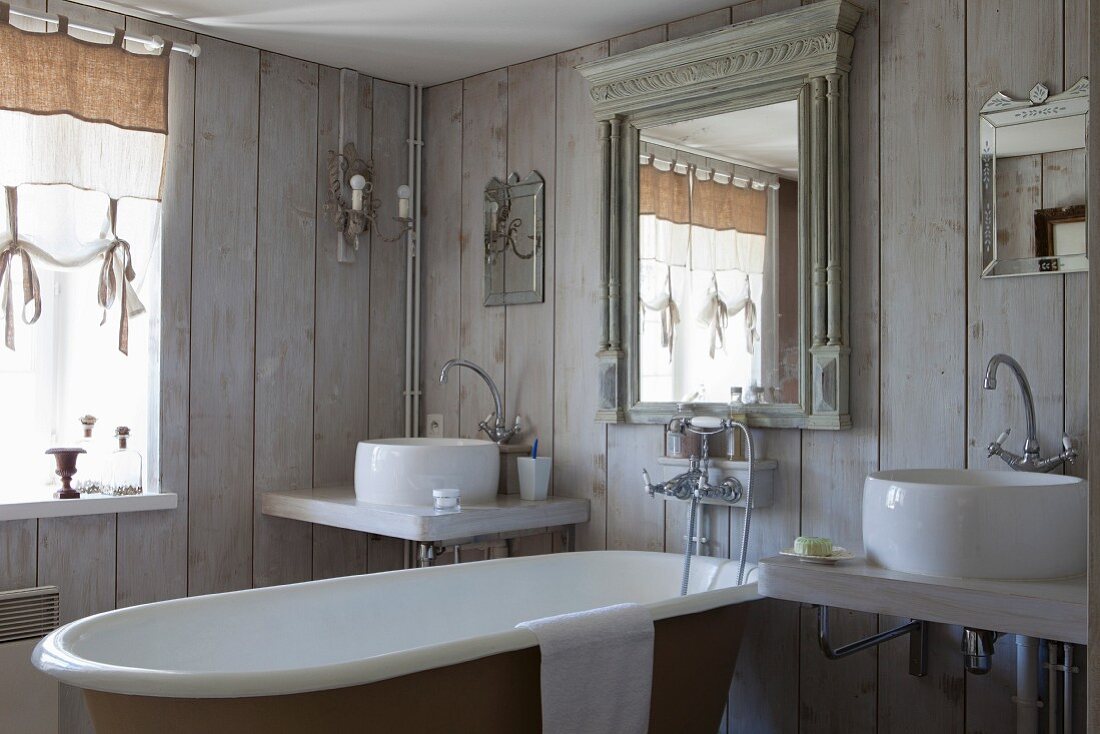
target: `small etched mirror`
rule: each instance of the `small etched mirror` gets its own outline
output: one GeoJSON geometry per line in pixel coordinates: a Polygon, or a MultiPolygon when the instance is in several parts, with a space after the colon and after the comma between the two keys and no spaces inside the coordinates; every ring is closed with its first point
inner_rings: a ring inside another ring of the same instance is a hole
{"type": "Polygon", "coordinates": [[[543,302],[544,236],[544,180],[538,172],[532,171],[522,181],[515,172],[505,182],[495,177],[486,185],[484,201],[485,213],[484,255],[485,263],[485,306],[493,306],[543,302]]]}
{"type": "Polygon", "coordinates": [[[1046,86],[1037,83],[1026,100],[1016,100],[1002,93],[994,94],[980,112],[981,218],[982,276],[989,277],[1080,271],[1088,269],[1086,226],[1087,181],[1086,139],[1088,122],[1089,82],[1086,76],[1062,94],[1050,96],[1046,86]]]}

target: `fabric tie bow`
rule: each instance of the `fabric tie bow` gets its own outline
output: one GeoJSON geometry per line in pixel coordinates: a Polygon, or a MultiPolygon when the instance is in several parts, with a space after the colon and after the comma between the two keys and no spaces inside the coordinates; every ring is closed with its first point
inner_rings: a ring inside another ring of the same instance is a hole
{"type": "Polygon", "coordinates": [[[718,348],[725,348],[725,340],[724,331],[728,324],[729,309],[719,290],[716,275],[712,274],[711,284],[705,297],[704,305],[697,317],[698,323],[709,329],[709,356],[713,359],[718,348]]]}
{"type": "MultiPolygon", "coordinates": [[[[100,273],[97,298],[99,305],[103,310],[100,326],[106,322],[107,312],[114,304],[121,283],[121,301],[118,348],[124,354],[128,355],[129,318],[131,314],[130,295],[132,288],[132,282],[136,276],[132,263],[129,243],[118,237],[115,226],[117,214],[117,200],[111,198],[108,215],[110,229],[111,243],[103,255],[103,263],[100,273]],[[119,275],[115,276],[117,268],[119,275]]],[[[135,315],[145,309],[137,301],[133,310],[135,315]]]]}
{"type": "Polygon", "coordinates": [[[2,286],[3,311],[5,324],[5,346],[11,350],[15,350],[14,329],[14,308],[11,282],[13,261],[17,256],[21,260],[23,279],[23,302],[22,317],[25,324],[33,324],[40,318],[42,310],[41,290],[38,276],[29,254],[19,240],[17,214],[17,195],[15,187],[7,186],[5,190],[8,219],[12,237],[0,250],[0,282],[2,286]],[[28,304],[33,304],[33,311],[31,317],[26,316],[28,304]]]}
{"type": "Polygon", "coordinates": [[[669,361],[672,362],[676,328],[680,321],[679,308],[672,296],[671,278],[670,271],[666,271],[666,291],[654,299],[650,300],[639,298],[643,310],[642,319],[644,324],[644,310],[656,311],[660,312],[661,324],[661,346],[668,349],[669,361]]]}
{"type": "Polygon", "coordinates": [[[744,312],[746,343],[746,350],[750,355],[754,354],[756,342],[760,340],[760,336],[757,326],[757,307],[752,298],[750,284],[746,273],[744,286],[741,297],[729,307],[729,315],[733,316],[740,312],[744,312]]]}

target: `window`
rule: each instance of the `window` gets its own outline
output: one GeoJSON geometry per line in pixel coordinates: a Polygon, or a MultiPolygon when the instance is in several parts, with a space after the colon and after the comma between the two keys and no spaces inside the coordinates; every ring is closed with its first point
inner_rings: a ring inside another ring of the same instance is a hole
{"type": "MultiPolygon", "coordinates": [[[[156,201],[127,198],[118,200],[117,236],[128,242],[136,276],[131,286],[145,310],[128,318],[128,356],[119,350],[121,297],[105,312],[97,303],[102,264],[101,257],[77,269],[51,270],[38,261],[34,264],[40,283],[43,305],[40,321],[30,326],[15,318],[15,351],[0,347],[0,373],[5,407],[0,423],[0,465],[5,467],[0,493],[28,493],[57,483],[53,460],[43,453],[48,447],[75,443],[81,434],[80,417],[89,413],[98,419],[93,436],[103,448],[112,445],[115,427],[125,425],[131,429],[133,445],[145,454],[146,438],[150,435],[149,394],[156,386],[151,383],[149,326],[158,322],[159,302],[157,284],[144,277],[159,246],[159,208],[156,201]]],[[[25,185],[18,188],[19,237],[33,244],[37,241],[98,242],[109,227],[106,214],[109,201],[105,194],[78,190],[68,186],[25,185]]],[[[14,258],[13,292],[20,293],[23,280],[22,262],[14,258]]],[[[148,476],[142,484],[151,486],[148,476]]]]}
{"type": "Polygon", "coordinates": [[[156,364],[149,359],[160,342],[150,334],[159,322],[159,283],[147,273],[158,273],[159,209],[168,131],[168,45],[158,54],[131,53],[123,47],[124,33],[116,28],[111,43],[88,43],[69,36],[67,19],[59,16],[54,32],[30,32],[11,26],[5,6],[0,11],[0,154],[0,294],[19,296],[0,301],[0,406],[0,495],[28,495],[57,483],[46,448],[74,444],[82,435],[81,416],[89,414],[98,418],[93,433],[101,455],[109,452],[117,426],[130,428],[130,449],[145,446],[155,417],[149,414],[156,364]]]}

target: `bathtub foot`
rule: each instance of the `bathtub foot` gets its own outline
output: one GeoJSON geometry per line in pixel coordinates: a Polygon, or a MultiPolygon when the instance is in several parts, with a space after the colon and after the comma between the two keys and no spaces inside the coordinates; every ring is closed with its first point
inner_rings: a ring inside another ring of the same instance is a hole
{"type": "Polygon", "coordinates": [[[432,566],[434,562],[436,554],[434,543],[428,542],[420,542],[418,545],[417,568],[427,568],[432,566]]]}
{"type": "Polygon", "coordinates": [[[906,634],[910,635],[909,675],[922,678],[927,672],[928,645],[927,622],[916,620],[858,641],[833,648],[829,640],[829,627],[828,606],[817,606],[819,646],[827,659],[836,660],[878,645],[906,634]]]}

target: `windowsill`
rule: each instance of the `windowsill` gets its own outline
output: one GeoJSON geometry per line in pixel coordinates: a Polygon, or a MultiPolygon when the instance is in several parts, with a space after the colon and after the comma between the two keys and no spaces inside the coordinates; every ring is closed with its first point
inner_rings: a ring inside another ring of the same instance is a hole
{"type": "Polygon", "coordinates": [[[42,518],[51,518],[172,509],[176,508],[178,499],[176,493],[160,493],[124,496],[85,495],[78,499],[55,499],[47,491],[9,496],[0,496],[0,521],[42,518]]]}

